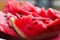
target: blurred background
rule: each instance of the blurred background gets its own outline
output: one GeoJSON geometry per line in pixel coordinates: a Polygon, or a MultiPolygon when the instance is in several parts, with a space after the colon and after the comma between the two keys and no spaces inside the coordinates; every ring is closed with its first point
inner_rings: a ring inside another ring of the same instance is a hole
{"type": "MultiPolygon", "coordinates": [[[[41,7],[49,8],[53,8],[59,10],[60,10],[60,0],[18,0],[19,2],[22,1],[27,1],[31,3],[36,6],[41,7]]],[[[7,0],[0,0],[0,11],[3,7],[4,8],[5,5],[5,1],[7,0]]]]}

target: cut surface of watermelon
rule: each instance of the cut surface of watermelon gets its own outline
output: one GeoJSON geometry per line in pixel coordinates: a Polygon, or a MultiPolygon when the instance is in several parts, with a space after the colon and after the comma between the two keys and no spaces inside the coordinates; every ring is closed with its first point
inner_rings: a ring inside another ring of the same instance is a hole
{"type": "MultiPolygon", "coordinates": [[[[32,21],[32,17],[30,16],[25,16],[23,17],[21,18],[23,19],[18,19],[10,18],[11,22],[11,23],[13,27],[17,33],[19,35],[23,38],[25,38],[29,39],[27,38],[32,39],[43,39],[44,38],[45,39],[46,38],[47,40],[46,36],[49,38],[57,35],[58,34],[58,30],[57,28],[55,32],[55,30],[50,31],[52,30],[49,30],[47,26],[41,21],[36,20],[32,21]],[[49,32],[48,33],[48,31],[49,31],[49,32]],[[53,34],[54,34],[54,35],[53,36],[53,34]]],[[[53,27],[52,29],[54,29],[53,27]]]]}
{"type": "Polygon", "coordinates": [[[0,12],[0,31],[4,32],[5,33],[13,36],[17,36],[15,32],[14,32],[12,28],[10,28],[7,22],[8,22],[8,18],[6,16],[8,15],[4,14],[6,13],[0,12]]]}
{"type": "Polygon", "coordinates": [[[16,36],[19,35],[20,37],[22,37],[22,38],[29,38],[29,39],[40,39],[41,38],[43,39],[47,37],[48,38],[52,37],[58,34],[58,32],[60,28],[60,12],[56,10],[55,9],[49,8],[49,9],[47,9],[46,11],[44,7],[40,8],[33,5],[28,2],[21,2],[21,5],[19,5],[19,2],[15,0],[7,0],[7,3],[6,3],[5,9],[3,10],[4,13],[0,13],[0,16],[1,18],[0,18],[0,29],[3,32],[7,34],[12,35],[12,36],[16,36]],[[7,15],[7,17],[3,15],[7,15]],[[9,26],[11,26],[10,28],[9,26]],[[8,19],[8,20],[7,19],[8,19]],[[7,20],[7,21],[6,21],[7,20]],[[16,34],[17,33],[17,34],[16,34]],[[51,36],[52,35],[52,36],[51,36]]]}

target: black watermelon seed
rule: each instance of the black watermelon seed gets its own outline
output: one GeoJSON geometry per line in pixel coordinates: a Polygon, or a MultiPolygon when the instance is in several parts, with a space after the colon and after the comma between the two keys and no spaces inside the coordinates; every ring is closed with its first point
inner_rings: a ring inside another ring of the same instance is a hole
{"type": "Polygon", "coordinates": [[[52,30],[55,26],[50,26],[52,27],[48,27],[48,29],[52,30]]]}
{"type": "Polygon", "coordinates": [[[32,20],[37,20],[33,18],[32,20]]]}
{"type": "Polygon", "coordinates": [[[32,23],[35,24],[37,24],[37,22],[32,23]]]}
{"type": "Polygon", "coordinates": [[[4,17],[7,17],[7,15],[4,15],[4,17]]]}

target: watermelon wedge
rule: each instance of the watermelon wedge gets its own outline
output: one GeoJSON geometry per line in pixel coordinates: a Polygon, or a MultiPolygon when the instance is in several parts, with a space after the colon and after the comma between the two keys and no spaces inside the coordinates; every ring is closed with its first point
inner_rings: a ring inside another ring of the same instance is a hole
{"type": "Polygon", "coordinates": [[[0,12],[0,31],[4,32],[5,33],[16,37],[17,35],[14,31],[10,26],[9,24],[8,26],[8,21],[7,14],[6,14],[2,12],[0,12]]]}
{"type": "MultiPolygon", "coordinates": [[[[56,30],[57,31],[52,31],[48,30],[48,27],[41,21],[36,21],[38,20],[32,21],[32,17],[28,16],[23,16],[25,17],[21,17],[23,18],[21,19],[10,18],[11,23],[13,28],[17,33],[20,37],[30,40],[32,40],[30,39],[34,40],[47,39],[52,37],[58,35],[58,31],[56,30]],[[34,26],[34,24],[35,24],[35,25],[34,26]],[[49,32],[48,33],[48,31],[49,31],[49,32]]],[[[52,29],[54,29],[53,27],[52,29]]]]}
{"type": "Polygon", "coordinates": [[[26,39],[26,40],[42,40],[42,39],[44,40],[48,38],[50,38],[57,35],[58,33],[60,28],[60,12],[56,10],[54,10],[55,9],[49,8],[48,10],[45,10],[45,8],[43,7],[42,8],[36,7],[28,2],[21,2],[21,4],[19,5],[19,2],[15,0],[7,0],[7,2],[4,10],[3,10],[3,12],[0,12],[0,29],[3,32],[12,36],[17,37],[19,36],[20,38],[26,39]],[[4,12],[4,13],[3,13],[4,12]]]}

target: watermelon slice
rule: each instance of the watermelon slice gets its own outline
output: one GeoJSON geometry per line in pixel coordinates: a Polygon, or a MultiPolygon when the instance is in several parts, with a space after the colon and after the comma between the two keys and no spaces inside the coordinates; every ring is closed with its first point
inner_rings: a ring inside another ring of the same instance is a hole
{"type": "Polygon", "coordinates": [[[25,17],[21,17],[23,18],[19,20],[20,19],[16,19],[16,21],[14,18],[10,18],[12,24],[14,29],[15,29],[18,34],[24,38],[28,37],[31,38],[35,36],[36,37],[38,37],[40,35],[42,35],[40,34],[44,31],[44,27],[45,29],[46,27],[41,20],[39,23],[37,20],[33,22],[32,19],[32,17],[30,16],[23,16],[25,17]],[[41,22],[41,23],[40,24],[40,22],[41,22]],[[17,26],[17,27],[16,28],[16,26],[17,26]],[[19,29],[18,30],[18,28],[19,28],[19,29]],[[39,31],[40,30],[42,31],[39,31]],[[31,37],[31,35],[32,35],[32,36],[31,37]]]}
{"type": "MultiPolygon", "coordinates": [[[[49,31],[47,34],[48,28],[42,21],[40,21],[36,20],[32,21],[32,17],[30,16],[23,16],[22,19],[20,19],[10,18],[11,23],[13,28],[17,33],[17,34],[23,38],[25,38],[29,40],[30,39],[36,40],[34,39],[38,40],[39,39],[46,39],[57,35],[58,33],[58,31],[52,31],[54,32],[50,31],[52,32],[49,31]]],[[[53,27],[53,29],[54,29],[54,28],[53,27]]]]}
{"type": "Polygon", "coordinates": [[[55,10],[51,8],[50,7],[47,11],[48,15],[49,18],[53,20],[57,19],[59,17],[55,14],[55,10]]]}
{"type": "Polygon", "coordinates": [[[5,13],[0,12],[0,29],[3,32],[7,34],[12,35],[12,36],[16,36],[17,37],[17,34],[20,36],[20,39],[22,37],[22,38],[28,39],[28,40],[33,39],[34,40],[46,39],[46,38],[49,38],[52,37],[58,34],[58,30],[60,28],[60,12],[57,11],[51,8],[50,8],[48,10],[45,10],[44,8],[39,8],[39,7],[36,7],[31,4],[27,2],[22,2],[21,5],[19,6],[19,2],[15,0],[8,0],[5,9],[3,10],[5,13]],[[3,15],[7,15],[7,17],[3,15]],[[57,21],[56,19],[58,19],[57,21]],[[56,24],[54,25],[54,24],[56,24]],[[10,26],[12,26],[10,27],[10,26]],[[16,34],[16,33],[18,33],[16,34]],[[57,13],[57,14],[56,14],[57,13]],[[7,19],[8,19],[8,20],[7,19]],[[7,21],[6,20],[7,20],[7,21]],[[50,28],[50,29],[49,29],[50,28]]]}
{"type": "Polygon", "coordinates": [[[17,10],[20,10],[19,2],[15,0],[7,0],[5,8],[3,11],[6,12],[12,12],[10,13],[15,14],[17,12],[19,11],[17,10]]]}
{"type": "Polygon", "coordinates": [[[16,37],[17,35],[14,31],[8,24],[8,19],[6,14],[2,12],[0,12],[0,31],[4,32],[5,33],[16,37]]]}

